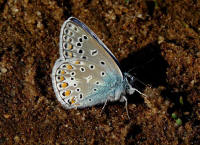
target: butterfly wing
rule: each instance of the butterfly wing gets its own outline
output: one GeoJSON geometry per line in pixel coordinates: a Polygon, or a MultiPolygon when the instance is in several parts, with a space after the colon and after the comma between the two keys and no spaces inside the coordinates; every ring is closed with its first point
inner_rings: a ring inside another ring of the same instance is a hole
{"type": "Polygon", "coordinates": [[[123,76],[121,71],[118,65],[118,62],[114,56],[100,39],[84,24],[77,19],[72,17],[65,21],[61,29],[60,38],[60,58],[56,62],[53,69],[52,76],[52,81],[54,90],[56,94],[57,98],[62,104],[66,109],[75,108],[82,108],[105,102],[109,96],[114,96],[115,94],[116,88],[122,88],[119,90],[123,90],[122,82],[123,80],[123,76]]]}

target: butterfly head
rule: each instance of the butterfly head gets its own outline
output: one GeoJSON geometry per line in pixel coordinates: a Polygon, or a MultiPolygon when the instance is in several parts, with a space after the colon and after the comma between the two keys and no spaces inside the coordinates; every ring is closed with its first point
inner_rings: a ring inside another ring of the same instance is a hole
{"type": "Polygon", "coordinates": [[[136,90],[137,89],[133,88],[131,84],[133,84],[134,80],[134,77],[128,73],[124,73],[124,80],[125,84],[124,82],[125,86],[124,86],[126,94],[132,95],[136,90]]]}

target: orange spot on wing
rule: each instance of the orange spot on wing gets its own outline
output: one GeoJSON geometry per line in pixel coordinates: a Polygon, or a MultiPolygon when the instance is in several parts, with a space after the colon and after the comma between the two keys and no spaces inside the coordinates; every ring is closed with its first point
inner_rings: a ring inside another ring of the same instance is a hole
{"type": "Polygon", "coordinates": [[[62,88],[66,88],[68,85],[68,83],[62,83],[62,88]]]}
{"type": "Polygon", "coordinates": [[[71,104],[73,104],[77,101],[75,101],[75,97],[72,97],[71,102],[71,104]]]}
{"type": "Polygon", "coordinates": [[[68,52],[68,55],[70,58],[73,57],[73,53],[72,52],[68,52]]]}
{"type": "Polygon", "coordinates": [[[80,61],[75,61],[75,64],[80,64],[80,61]]]}
{"type": "Polygon", "coordinates": [[[72,69],[73,67],[72,66],[68,64],[67,67],[67,69],[72,69]]]}
{"type": "Polygon", "coordinates": [[[64,76],[60,76],[60,81],[63,81],[65,79],[64,76]]]}
{"type": "Polygon", "coordinates": [[[71,93],[71,91],[70,90],[66,90],[65,92],[65,96],[69,96],[71,93]]]}
{"type": "Polygon", "coordinates": [[[62,69],[61,74],[64,75],[65,73],[64,69],[63,71],[62,69]]]}
{"type": "Polygon", "coordinates": [[[73,47],[72,44],[68,44],[68,48],[70,51],[73,47]]]}

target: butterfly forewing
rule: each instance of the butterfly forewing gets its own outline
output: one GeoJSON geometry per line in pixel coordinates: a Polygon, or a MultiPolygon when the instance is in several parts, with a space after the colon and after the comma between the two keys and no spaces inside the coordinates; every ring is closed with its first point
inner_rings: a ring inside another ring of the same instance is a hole
{"type": "Polygon", "coordinates": [[[65,21],[61,29],[60,40],[60,59],[57,60],[52,73],[54,90],[58,99],[66,109],[75,108],[81,108],[105,102],[107,99],[113,92],[117,84],[121,83],[123,77],[120,69],[113,55],[95,34],[85,25],[75,18],[72,17],[65,21]]]}

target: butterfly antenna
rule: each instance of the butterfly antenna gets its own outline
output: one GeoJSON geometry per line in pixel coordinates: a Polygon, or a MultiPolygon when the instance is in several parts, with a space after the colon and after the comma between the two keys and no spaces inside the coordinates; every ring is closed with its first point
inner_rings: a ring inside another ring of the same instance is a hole
{"type": "Polygon", "coordinates": [[[142,84],[147,87],[151,87],[150,88],[152,87],[148,84],[148,85],[139,79],[135,77],[133,76],[131,76],[135,78],[134,79],[141,83],[142,84]]]}
{"type": "Polygon", "coordinates": [[[126,73],[129,73],[133,71],[135,69],[139,67],[137,66],[136,66],[132,68],[126,73]]]}
{"type": "Polygon", "coordinates": [[[144,83],[144,82],[137,78],[133,76],[128,73],[126,73],[124,74],[132,80],[130,81],[135,81],[136,80],[142,84],[147,87],[150,87],[151,89],[151,86],[144,83]]]}
{"type": "MultiPolygon", "coordinates": [[[[126,75],[132,79],[130,80],[134,80],[134,79],[141,83],[142,84],[147,87],[150,87],[151,89],[151,86],[146,84],[137,78],[133,76],[130,75],[130,71],[131,72],[135,69],[141,66],[136,66],[134,67],[128,71],[126,75]]],[[[151,59],[144,64],[144,65],[147,64],[153,60],[155,59],[153,58],[151,58],[151,59]]]]}
{"type": "MultiPolygon", "coordinates": [[[[139,67],[141,67],[141,64],[140,66],[138,65],[134,67],[129,70],[128,73],[132,72],[133,70],[139,67]]],[[[156,58],[151,58],[151,59],[144,63],[143,65],[145,65],[149,63],[156,58]]]]}

